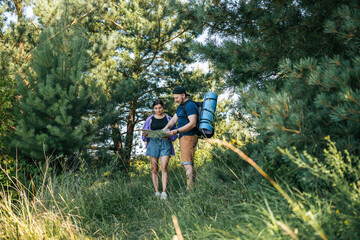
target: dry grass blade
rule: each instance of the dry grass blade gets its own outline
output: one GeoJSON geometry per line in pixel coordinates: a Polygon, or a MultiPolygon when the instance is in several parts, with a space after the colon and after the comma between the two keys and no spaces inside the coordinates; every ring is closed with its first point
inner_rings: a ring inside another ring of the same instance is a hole
{"type": "Polygon", "coordinates": [[[296,229],[294,233],[288,226],[283,223],[279,221],[275,222],[286,232],[286,234],[290,235],[292,238],[293,239],[298,240],[297,232],[296,229]]]}
{"type": "Polygon", "coordinates": [[[173,214],[172,219],[176,233],[176,237],[178,237],[174,239],[182,240],[184,239],[180,228],[179,226],[177,217],[174,215],[173,214]]]}

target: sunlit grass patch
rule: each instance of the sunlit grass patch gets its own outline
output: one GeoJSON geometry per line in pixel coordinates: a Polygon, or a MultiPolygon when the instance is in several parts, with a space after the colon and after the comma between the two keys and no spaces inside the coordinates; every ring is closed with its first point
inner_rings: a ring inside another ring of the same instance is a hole
{"type": "Polygon", "coordinates": [[[74,215],[69,211],[65,211],[55,204],[52,208],[47,208],[42,200],[28,191],[28,190],[19,184],[13,189],[3,189],[0,193],[0,238],[3,239],[80,239],[86,239],[84,232],[77,224],[79,216],[74,215]]]}

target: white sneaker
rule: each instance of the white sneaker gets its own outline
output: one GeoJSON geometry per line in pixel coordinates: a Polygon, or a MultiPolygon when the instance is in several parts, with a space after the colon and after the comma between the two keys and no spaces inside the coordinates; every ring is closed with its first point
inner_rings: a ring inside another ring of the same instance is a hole
{"type": "Polygon", "coordinates": [[[155,197],[160,198],[161,195],[160,192],[155,192],[155,197]]]}
{"type": "Polygon", "coordinates": [[[161,195],[160,199],[166,200],[167,199],[167,195],[166,192],[162,192],[161,195]]]}

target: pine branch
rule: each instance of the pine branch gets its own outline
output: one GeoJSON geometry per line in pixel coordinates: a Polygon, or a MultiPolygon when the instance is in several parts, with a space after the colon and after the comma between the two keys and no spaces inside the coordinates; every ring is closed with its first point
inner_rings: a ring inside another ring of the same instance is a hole
{"type": "Polygon", "coordinates": [[[158,51],[157,49],[154,53],[154,55],[151,60],[144,68],[140,68],[139,72],[137,73],[140,73],[147,69],[150,65],[151,66],[155,59],[158,53],[158,51]]]}
{"type": "Polygon", "coordinates": [[[168,89],[173,87],[173,85],[169,86],[159,87],[151,89],[150,89],[138,95],[137,98],[138,99],[142,96],[153,91],[158,90],[164,89],[168,89]]]}
{"type": "Polygon", "coordinates": [[[255,116],[260,117],[261,115],[254,111],[255,110],[249,109],[255,116]]]}
{"type": "Polygon", "coordinates": [[[23,7],[22,6],[23,0],[13,0],[16,10],[18,18],[18,22],[22,17],[23,13],[22,14],[22,9],[23,7]]]}
{"type": "Polygon", "coordinates": [[[171,79],[172,77],[165,76],[161,76],[155,75],[157,76],[149,76],[144,78],[144,79],[155,78],[160,78],[171,79]]]}
{"type": "Polygon", "coordinates": [[[36,46],[26,54],[29,55],[26,58],[27,61],[31,56],[30,53],[37,48],[37,47],[46,42],[49,41],[61,33],[70,28],[74,25],[76,24],[82,19],[86,17],[96,9],[96,7],[93,7],[91,10],[81,16],[80,18],[73,20],[73,22],[68,25],[63,29],[53,35],[43,42],[36,46]]]}
{"type": "MultiPolygon", "coordinates": [[[[143,72],[145,70],[150,66],[151,66],[153,62],[157,56],[157,55],[159,51],[160,46],[162,46],[165,44],[160,44],[161,39],[160,34],[159,32],[158,43],[156,46],[155,51],[153,57],[152,57],[150,62],[143,68],[141,70],[141,67],[139,72],[143,72]]],[[[159,24],[159,30],[160,28],[160,22],[159,24]]],[[[146,56],[145,54],[143,57],[146,56]]],[[[160,33],[160,30],[159,31],[160,33]]]]}
{"type": "Polygon", "coordinates": [[[360,122],[360,120],[358,119],[351,118],[347,116],[343,115],[339,115],[341,118],[352,121],[359,122],[360,122]]]}
{"type": "MultiPolygon", "coordinates": [[[[141,59],[143,62],[148,61],[153,59],[153,57],[149,58],[151,57],[145,59],[141,59]]],[[[156,59],[161,59],[161,57],[159,56],[157,57],[154,58],[156,59]]]]}
{"type": "Polygon", "coordinates": [[[181,31],[175,36],[167,40],[160,45],[164,45],[169,42],[170,42],[175,39],[182,35],[184,33],[189,29],[187,28],[181,31]]]}
{"type": "Polygon", "coordinates": [[[345,94],[346,98],[347,98],[351,101],[358,105],[359,107],[360,105],[360,103],[356,101],[356,99],[351,96],[351,95],[347,93],[345,94]]]}
{"type": "Polygon", "coordinates": [[[38,28],[36,26],[32,20],[30,20],[31,23],[34,27],[38,34],[39,33],[40,35],[40,32],[38,28]]]}
{"type": "MultiPolygon", "coordinates": [[[[159,52],[159,50],[160,46],[164,46],[167,43],[172,41],[180,36],[188,30],[188,28],[187,28],[183,30],[178,32],[178,34],[171,38],[170,38],[163,42],[158,45],[151,60],[145,67],[141,68],[140,69],[138,73],[140,73],[147,69],[150,65],[151,66],[155,59],[156,59],[159,52]]],[[[159,42],[161,38],[162,37],[159,37],[159,42]]]]}
{"type": "MultiPolygon", "coordinates": [[[[125,107],[125,103],[124,103],[117,108],[119,111],[125,107]]],[[[121,111],[120,113],[122,114],[126,111],[121,111]]]]}
{"type": "Polygon", "coordinates": [[[106,19],[109,21],[114,24],[114,25],[122,30],[123,30],[128,33],[127,29],[123,27],[118,24],[113,20],[111,19],[106,19]]]}
{"type": "Polygon", "coordinates": [[[295,130],[286,128],[283,126],[277,124],[274,126],[284,131],[293,132],[299,134],[301,133],[301,129],[299,130],[295,130]]]}

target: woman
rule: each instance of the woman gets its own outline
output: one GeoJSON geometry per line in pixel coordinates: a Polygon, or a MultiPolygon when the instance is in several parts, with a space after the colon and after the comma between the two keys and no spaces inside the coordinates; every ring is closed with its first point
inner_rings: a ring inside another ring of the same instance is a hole
{"type": "MultiPolygon", "coordinates": [[[[169,137],[159,138],[148,138],[147,133],[143,132],[142,135],[142,139],[147,142],[146,147],[147,148],[146,155],[150,156],[152,171],[152,179],[155,191],[155,196],[163,199],[167,199],[167,193],[166,193],[168,173],[167,172],[167,166],[171,155],[174,156],[175,152],[172,143],[177,137],[177,135],[169,137]],[[159,191],[158,168],[158,161],[159,157],[161,162],[162,180],[162,192],[161,195],[159,191]]],[[[143,127],[143,129],[150,130],[160,130],[164,128],[171,119],[171,117],[163,113],[164,107],[163,103],[160,99],[156,99],[153,104],[153,109],[155,113],[147,118],[143,127]]]]}

